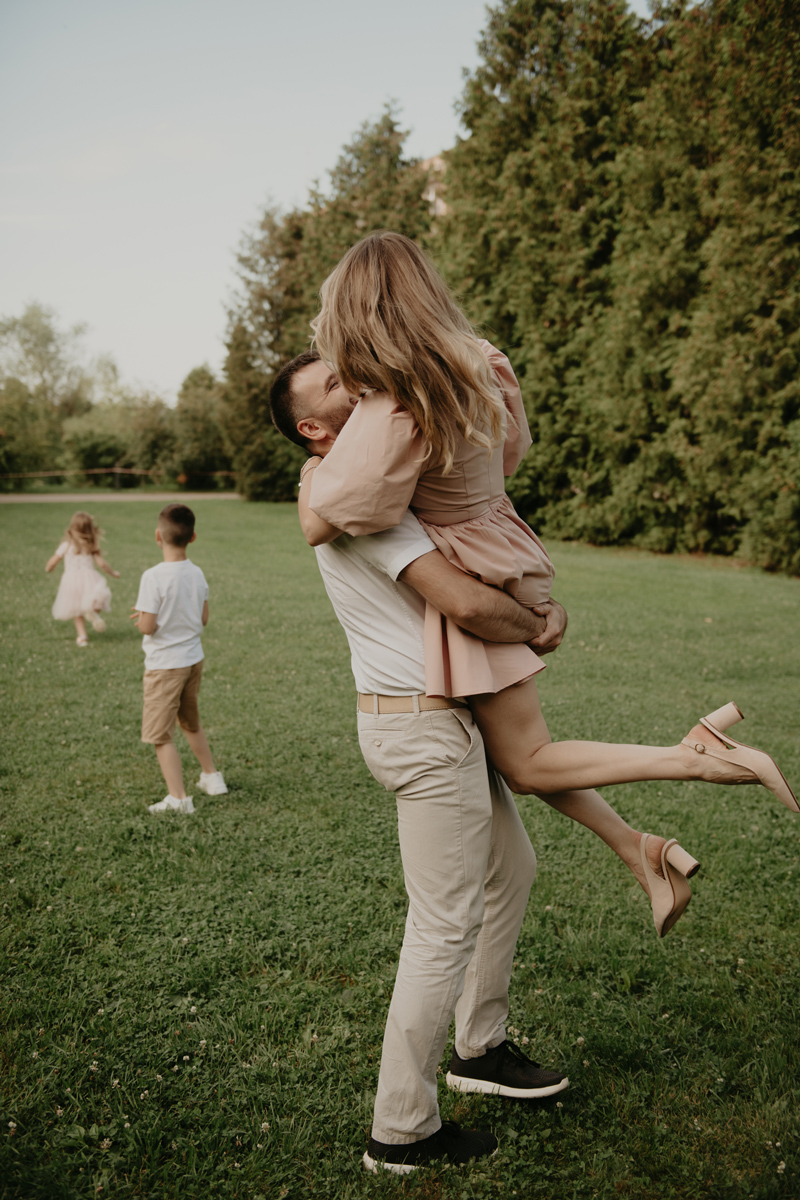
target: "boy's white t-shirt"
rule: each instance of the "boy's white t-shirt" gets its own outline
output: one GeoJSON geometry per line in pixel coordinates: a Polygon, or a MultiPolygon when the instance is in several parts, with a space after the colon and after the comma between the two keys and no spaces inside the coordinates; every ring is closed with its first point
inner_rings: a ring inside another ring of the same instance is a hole
{"type": "Polygon", "coordinates": [[[203,608],[210,592],[202,570],[187,559],[182,561],[161,563],[145,571],[142,576],[136,606],[137,610],[157,615],[157,627],[154,634],[144,636],[142,641],[146,670],[163,670],[190,666],[202,660],[204,656],[201,642],[203,608]]]}

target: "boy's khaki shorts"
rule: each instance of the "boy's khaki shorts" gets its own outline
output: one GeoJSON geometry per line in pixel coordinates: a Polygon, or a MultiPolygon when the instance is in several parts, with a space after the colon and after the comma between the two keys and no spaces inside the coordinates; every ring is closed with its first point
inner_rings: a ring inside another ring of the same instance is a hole
{"type": "Polygon", "coordinates": [[[200,727],[198,701],[203,665],[203,659],[189,667],[144,671],[144,698],[141,740],[145,743],[160,745],[170,743],[176,719],[184,730],[195,733],[200,727]]]}

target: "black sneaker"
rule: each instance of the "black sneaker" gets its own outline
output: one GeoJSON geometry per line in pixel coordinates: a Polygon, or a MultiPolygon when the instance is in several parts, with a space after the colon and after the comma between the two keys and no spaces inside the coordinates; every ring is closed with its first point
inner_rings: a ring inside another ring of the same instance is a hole
{"type": "Polygon", "coordinates": [[[446,1081],[450,1088],[464,1092],[477,1092],[516,1098],[544,1098],[555,1094],[569,1087],[568,1078],[556,1072],[545,1069],[529,1059],[513,1044],[505,1041],[476,1058],[462,1059],[454,1049],[446,1081]]]}
{"type": "Polygon", "coordinates": [[[499,1143],[494,1135],[486,1131],[462,1130],[455,1122],[445,1121],[435,1133],[426,1138],[410,1144],[387,1144],[369,1138],[368,1148],[363,1157],[363,1165],[374,1174],[378,1174],[381,1168],[396,1174],[407,1174],[421,1167],[447,1160],[461,1165],[472,1159],[482,1158],[496,1153],[499,1143]]]}

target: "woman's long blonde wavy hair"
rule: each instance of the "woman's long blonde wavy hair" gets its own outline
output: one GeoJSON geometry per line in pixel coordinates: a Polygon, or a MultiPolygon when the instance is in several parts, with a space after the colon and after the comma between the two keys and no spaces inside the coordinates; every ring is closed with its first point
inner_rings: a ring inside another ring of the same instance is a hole
{"type": "Polygon", "coordinates": [[[74,514],[66,531],[65,537],[80,553],[95,554],[100,552],[100,540],[103,532],[97,525],[91,515],[83,511],[79,511],[74,514]]]}
{"type": "Polygon", "coordinates": [[[389,394],[412,414],[428,444],[430,457],[447,474],[452,468],[459,437],[490,450],[502,439],[504,403],[473,329],[430,261],[410,239],[392,231],[379,231],[366,236],[346,253],[321,288],[321,310],[312,323],[316,348],[351,394],[369,388],[389,394]]]}

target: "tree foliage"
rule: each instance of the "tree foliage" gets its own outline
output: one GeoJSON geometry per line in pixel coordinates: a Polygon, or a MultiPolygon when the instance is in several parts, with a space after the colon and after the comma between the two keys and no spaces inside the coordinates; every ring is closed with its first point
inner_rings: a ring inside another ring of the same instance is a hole
{"type": "Polygon", "coordinates": [[[91,377],[81,360],[80,340],[86,327],[79,324],[68,330],[59,329],[54,311],[35,302],[27,305],[21,316],[0,319],[0,376],[16,378],[25,385],[32,396],[68,415],[87,410],[90,403],[91,377]]]}
{"type": "Polygon", "coordinates": [[[318,185],[312,188],[306,206],[283,214],[268,206],[256,230],[245,237],[239,257],[242,298],[233,319],[245,324],[250,331],[259,367],[268,373],[309,347],[311,332],[309,322],[317,312],[319,287],[347,249],[362,236],[378,228],[392,228],[417,240],[429,229],[430,215],[422,196],[426,175],[418,161],[403,156],[403,147],[407,134],[400,129],[396,115],[390,106],[375,123],[364,123],[350,144],[345,146],[330,176],[330,190],[324,193],[318,185]]]}
{"type": "Polygon", "coordinates": [[[404,134],[392,110],[388,108],[376,123],[365,123],[340,157],[330,176],[329,192],[313,187],[306,206],[283,214],[268,206],[256,230],[245,238],[239,258],[242,287],[239,303],[232,314],[221,409],[226,443],[237,474],[238,486],[248,498],[292,499],[303,455],[272,428],[267,398],[275,370],[309,346],[311,318],[317,313],[319,286],[349,246],[372,229],[390,227],[418,239],[429,228],[430,216],[422,196],[426,175],[417,161],[403,157],[404,134]]]}
{"type": "Polygon", "coordinates": [[[280,435],[270,421],[269,396],[271,376],[258,367],[251,334],[243,322],[237,322],[230,331],[220,396],[220,419],[228,453],[236,473],[237,488],[246,499],[293,500],[300,467],[305,457],[299,449],[280,435]]]}
{"type": "Polygon", "coordinates": [[[0,382],[0,486],[21,486],[22,481],[16,478],[2,480],[1,476],[13,476],[47,469],[57,459],[59,436],[58,425],[48,404],[32,394],[22,381],[14,377],[9,377],[0,382]]]}
{"type": "Polygon", "coordinates": [[[655,549],[739,553],[768,567],[800,571],[798,259],[798,114],[800,110],[800,31],[789,0],[714,0],[699,8],[665,5],[648,25],[628,15],[623,0],[507,0],[492,11],[481,45],[482,62],[466,83],[461,114],[469,134],[448,156],[447,197],[451,210],[436,247],[444,269],[474,316],[510,355],[520,377],[534,435],[534,448],[514,482],[515,501],[532,522],[551,534],[608,543],[629,542],[655,549]]]}
{"type": "MultiPolygon", "coordinates": [[[[229,469],[218,413],[218,384],[207,367],[197,368],[186,377],[175,409],[150,391],[123,386],[114,362],[106,356],[87,363],[80,343],[83,326],[62,330],[53,311],[33,303],[18,317],[0,319],[0,488],[23,487],[26,474],[56,470],[86,472],[85,481],[110,484],[110,477],[91,473],[127,467],[195,487],[215,487],[224,478],[213,473],[229,469]]],[[[122,483],[134,487],[140,476],[123,476],[122,483]]]]}
{"type": "Polygon", "coordinates": [[[20,475],[62,466],[62,426],[65,419],[90,409],[93,384],[92,370],[84,363],[81,342],[84,327],[79,325],[67,330],[60,327],[53,311],[37,303],[32,303],[18,316],[0,318],[0,488],[24,486],[20,475]]]}
{"type": "Polygon", "coordinates": [[[189,488],[213,488],[225,477],[217,474],[231,470],[231,460],[225,443],[220,412],[220,384],[207,366],[193,369],[184,380],[178,395],[176,414],[176,439],[175,468],[181,482],[189,488]]]}

